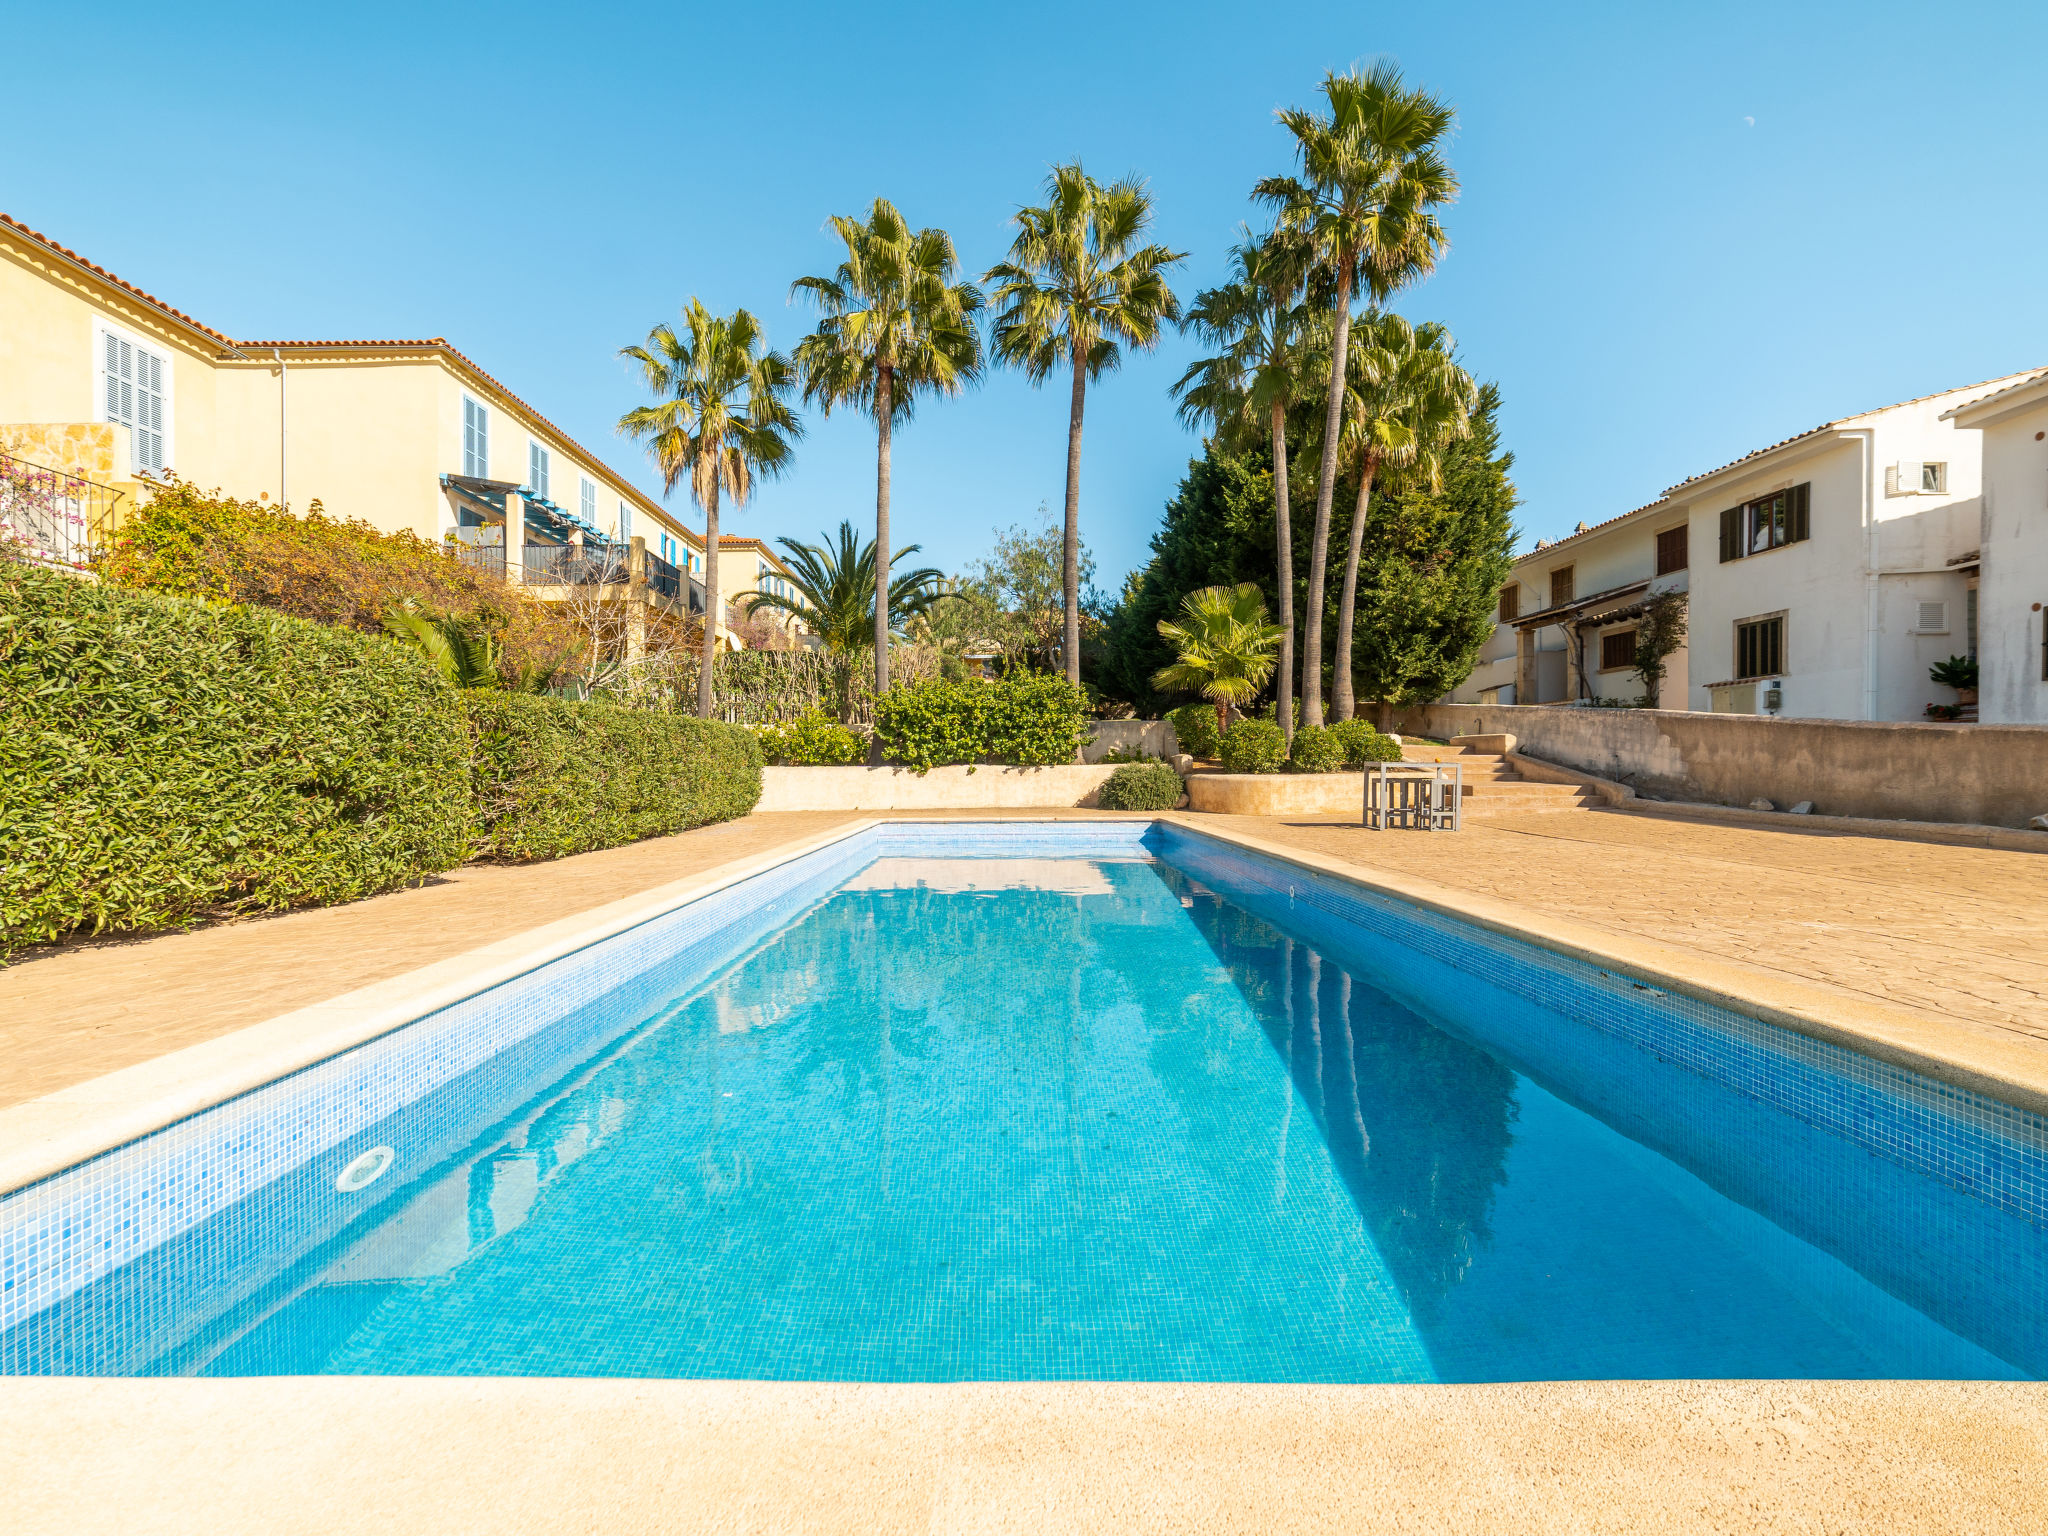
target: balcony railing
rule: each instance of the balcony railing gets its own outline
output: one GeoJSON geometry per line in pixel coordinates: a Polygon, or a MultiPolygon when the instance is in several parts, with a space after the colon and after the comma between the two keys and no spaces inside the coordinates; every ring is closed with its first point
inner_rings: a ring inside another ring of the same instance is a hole
{"type": "Polygon", "coordinates": [[[650,551],[646,555],[646,583],[649,590],[668,602],[681,603],[687,590],[687,612],[700,615],[704,610],[702,583],[693,575],[688,574],[672,563],[650,551]]]}
{"type": "Polygon", "coordinates": [[[455,555],[459,563],[500,579],[504,576],[506,563],[504,528],[500,523],[478,526],[457,527],[453,531],[455,555]]]}
{"type": "Polygon", "coordinates": [[[35,563],[82,568],[110,547],[121,493],[75,475],[0,454],[0,540],[20,547],[35,563]]]}
{"type": "Polygon", "coordinates": [[[622,547],[602,544],[556,545],[529,542],[524,546],[522,564],[523,581],[527,585],[554,586],[585,586],[623,583],[627,578],[628,564],[627,551],[622,547]]]}

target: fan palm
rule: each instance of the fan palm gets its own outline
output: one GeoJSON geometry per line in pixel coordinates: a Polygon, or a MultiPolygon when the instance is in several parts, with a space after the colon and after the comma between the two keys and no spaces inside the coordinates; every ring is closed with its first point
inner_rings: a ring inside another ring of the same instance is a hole
{"type": "Polygon", "coordinates": [[[1079,685],[1079,475],[1086,383],[1119,366],[1124,346],[1148,351],[1157,344],[1163,324],[1179,319],[1179,302],[1166,281],[1166,271],[1185,257],[1161,244],[1138,244],[1154,220],[1153,201],[1144,182],[1131,176],[1104,187],[1075,163],[1055,166],[1044,185],[1045,204],[1020,208],[1012,220],[1018,229],[1007,258],[985,274],[999,308],[991,345],[999,362],[1021,368],[1035,386],[1065,363],[1072,372],[1064,509],[1062,654],[1068,682],[1079,685]]]}
{"type": "Polygon", "coordinates": [[[889,612],[879,584],[889,569],[892,430],[897,421],[909,421],[919,393],[954,394],[980,375],[983,349],[975,317],[984,300],[974,284],[954,281],[959,266],[950,235],[936,227],[913,231],[894,205],[878,197],[865,220],[836,215],[830,223],[846,246],[846,258],[831,277],[800,277],[791,290],[811,297],[821,314],[817,329],[793,351],[806,401],[818,404],[827,416],[840,405],[871,415],[878,425],[878,455],[875,542],[883,556],[869,574],[878,584],[870,598],[878,695],[888,689],[889,612]]]}
{"type": "Polygon", "coordinates": [[[1470,415],[1477,402],[1478,387],[1453,358],[1454,343],[1446,328],[1433,322],[1416,328],[1397,314],[1368,312],[1356,322],[1354,341],[1347,362],[1348,382],[1344,425],[1345,443],[1360,476],[1340,594],[1332,696],[1335,719],[1353,718],[1352,652],[1358,572],[1371,492],[1383,471],[1398,471],[1409,481],[1435,491],[1441,482],[1441,449],[1470,432],[1470,415]]]}
{"type": "Polygon", "coordinates": [[[670,494],[685,479],[706,520],[703,582],[706,604],[698,682],[698,710],[707,719],[711,714],[719,600],[718,569],[720,496],[743,508],[757,479],[774,477],[788,468],[802,427],[787,399],[793,385],[789,360],[766,347],[758,320],[745,308],[719,318],[693,297],[684,308],[682,331],[663,323],[651,329],[645,345],[622,348],[620,355],[634,361],[658,403],[635,408],[620,419],[619,431],[646,441],[670,494]]]}
{"type": "Polygon", "coordinates": [[[1441,152],[1456,117],[1451,105],[1424,91],[1408,88],[1393,64],[1381,61],[1363,73],[1329,74],[1322,85],[1328,111],[1283,109],[1278,117],[1295,138],[1302,176],[1263,179],[1253,195],[1276,206],[1281,224],[1310,241],[1330,291],[1332,340],[1304,627],[1303,718],[1321,724],[1321,635],[1330,522],[1337,467],[1352,298],[1360,283],[1377,300],[1431,270],[1448,242],[1435,211],[1456,197],[1457,183],[1441,152]]]}
{"type": "Polygon", "coordinates": [[[1219,352],[1192,364],[1173,387],[1183,420],[1194,426],[1205,421],[1225,440],[1267,433],[1273,458],[1278,622],[1281,634],[1276,689],[1276,715],[1290,741],[1293,728],[1293,564],[1286,423],[1288,408],[1305,392],[1313,359],[1302,343],[1306,310],[1300,301],[1304,274],[1304,243],[1283,229],[1257,241],[1246,239],[1232,253],[1233,276],[1225,285],[1199,293],[1185,324],[1219,352]]]}
{"type": "Polygon", "coordinates": [[[383,626],[389,634],[420,653],[452,687],[464,688],[494,688],[500,685],[498,645],[491,634],[470,629],[454,616],[429,614],[413,597],[407,596],[383,616],[383,626]]]}
{"type": "Polygon", "coordinates": [[[1213,586],[1190,593],[1183,600],[1180,621],[1160,620],[1157,631],[1175,647],[1178,660],[1154,673],[1152,685],[1164,691],[1197,691],[1216,705],[1219,732],[1228,729],[1231,708],[1249,702],[1272,673],[1281,630],[1267,621],[1263,596],[1254,582],[1229,587],[1213,586]]]}

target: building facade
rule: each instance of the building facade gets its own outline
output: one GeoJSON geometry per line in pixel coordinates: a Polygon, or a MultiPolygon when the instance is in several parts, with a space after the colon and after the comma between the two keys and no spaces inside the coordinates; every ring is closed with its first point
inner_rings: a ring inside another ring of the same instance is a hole
{"type": "Polygon", "coordinates": [[[0,456],[101,486],[131,506],[167,475],[235,497],[302,509],[317,499],[328,514],[453,545],[459,557],[547,594],[577,583],[609,582],[681,611],[702,612],[703,537],[443,339],[236,341],[0,214],[0,456]]]}
{"type": "Polygon", "coordinates": [[[1989,724],[2048,723],[2048,371],[1946,412],[1961,437],[1980,439],[1982,515],[1977,567],[1978,598],[1975,637],[1980,677],[1980,717],[1989,724]]]}
{"type": "MultiPolygon", "coordinates": [[[[1450,697],[1458,702],[1583,703],[1626,701],[1642,695],[1625,632],[1657,590],[1687,593],[1688,644],[1669,664],[1661,707],[1808,717],[1899,721],[1925,718],[1929,706],[1966,708],[1957,692],[1931,682],[1929,669],[1952,656],[1977,657],[1987,602],[1995,597],[2002,637],[2022,627],[2003,584],[1983,590],[1989,527],[1984,433],[1963,425],[1969,403],[2048,376],[2031,373],[1949,391],[1828,423],[1682,482],[1652,505],[1538,548],[1518,560],[1502,601],[1502,617],[1473,677],[1450,697]]],[[[2033,545],[2014,527],[2011,560],[2025,571],[2033,545]]],[[[2028,719],[2048,719],[2039,703],[2016,696],[2007,708],[2034,708],[2028,719]]],[[[2024,480],[2023,450],[2014,448],[2012,475],[2024,480]]],[[[2016,420],[2026,408],[2016,401],[1998,415],[2016,420]]]]}

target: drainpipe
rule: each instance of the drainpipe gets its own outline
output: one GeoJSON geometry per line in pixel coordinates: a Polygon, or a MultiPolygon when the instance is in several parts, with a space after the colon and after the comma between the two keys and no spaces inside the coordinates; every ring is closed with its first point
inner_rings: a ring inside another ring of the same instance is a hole
{"type": "Polygon", "coordinates": [[[1873,482],[1874,462],[1874,428],[1855,431],[1861,446],[1861,485],[1864,550],[1863,558],[1866,614],[1863,663],[1863,720],[1877,720],[1878,676],[1878,647],[1880,595],[1876,556],[1873,482]]]}
{"type": "Polygon", "coordinates": [[[288,412],[287,367],[280,350],[273,348],[273,355],[279,366],[280,380],[280,508],[288,508],[288,412]]]}

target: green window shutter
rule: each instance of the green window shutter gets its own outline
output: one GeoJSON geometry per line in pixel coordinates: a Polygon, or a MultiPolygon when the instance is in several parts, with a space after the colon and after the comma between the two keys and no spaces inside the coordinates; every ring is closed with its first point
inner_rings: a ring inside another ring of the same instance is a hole
{"type": "Polygon", "coordinates": [[[1805,541],[1809,536],[1809,504],[1810,482],[1793,487],[1787,495],[1790,502],[1786,543],[1805,541]]]}

